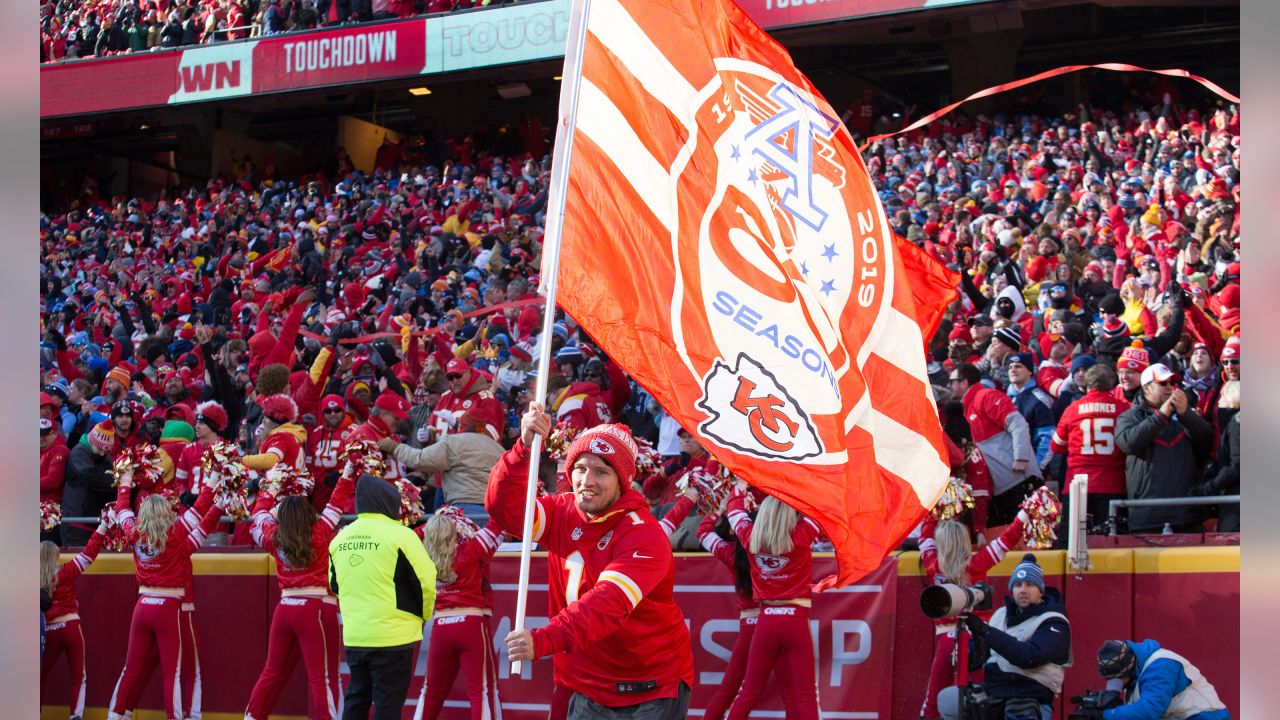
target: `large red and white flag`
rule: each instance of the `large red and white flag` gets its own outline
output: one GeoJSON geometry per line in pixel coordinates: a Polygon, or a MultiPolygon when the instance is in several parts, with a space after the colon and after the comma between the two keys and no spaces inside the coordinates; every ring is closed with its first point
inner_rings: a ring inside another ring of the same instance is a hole
{"type": "Polygon", "coordinates": [[[552,187],[547,237],[562,239],[557,302],[721,462],[739,476],[817,520],[834,544],[840,567],[835,584],[848,584],[878,565],[937,500],[948,476],[939,422],[926,377],[923,338],[932,333],[941,309],[954,295],[956,277],[891,232],[864,166],[838,115],[795,67],[788,54],[729,0],[592,0],[586,5],[585,36],[570,37],[556,151],[560,179],[552,187]],[[563,219],[554,211],[563,197],[563,219]]]}

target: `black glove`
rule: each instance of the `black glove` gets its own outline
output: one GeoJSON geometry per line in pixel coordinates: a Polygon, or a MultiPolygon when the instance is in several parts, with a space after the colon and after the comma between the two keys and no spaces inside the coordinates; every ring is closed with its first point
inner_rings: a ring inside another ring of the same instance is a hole
{"type": "Polygon", "coordinates": [[[989,629],[988,624],[981,618],[973,614],[968,614],[965,618],[964,622],[969,632],[976,637],[985,637],[989,629]]]}
{"type": "Polygon", "coordinates": [[[189,508],[193,506],[197,499],[197,494],[190,492],[184,492],[179,497],[179,501],[182,506],[189,508]]]}
{"type": "Polygon", "coordinates": [[[60,352],[65,352],[67,349],[65,338],[57,329],[51,326],[47,326],[47,332],[50,339],[55,345],[60,352]]]}
{"type": "Polygon", "coordinates": [[[336,471],[331,471],[324,477],[323,481],[326,486],[331,488],[335,487],[340,478],[340,472],[336,471]]]}

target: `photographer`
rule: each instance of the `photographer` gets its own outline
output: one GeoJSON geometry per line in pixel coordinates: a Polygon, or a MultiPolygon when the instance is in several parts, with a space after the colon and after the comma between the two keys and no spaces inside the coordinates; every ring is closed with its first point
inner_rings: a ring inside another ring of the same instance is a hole
{"type": "Polygon", "coordinates": [[[1105,641],[1098,651],[1098,669],[1103,678],[1123,684],[1126,702],[1122,705],[1092,712],[1092,716],[1110,720],[1156,720],[1160,718],[1177,718],[1181,720],[1229,720],[1230,716],[1213,687],[1189,661],[1177,654],[1162,648],[1157,641],[1148,639],[1140,642],[1113,640],[1105,641]]]}
{"type": "MultiPolygon", "coordinates": [[[[1009,590],[1013,597],[1006,597],[1004,606],[996,611],[989,624],[973,614],[966,616],[966,623],[973,636],[969,668],[984,667],[985,706],[1003,706],[997,715],[982,714],[975,717],[998,717],[1016,719],[1048,720],[1052,715],[1051,703],[1061,690],[1065,667],[1070,664],[1070,627],[1060,593],[1055,588],[1046,589],[1042,571],[1033,554],[1027,553],[1010,578],[1009,590]]],[[[938,707],[942,717],[952,720],[960,718],[960,688],[952,685],[938,695],[938,707]]]]}

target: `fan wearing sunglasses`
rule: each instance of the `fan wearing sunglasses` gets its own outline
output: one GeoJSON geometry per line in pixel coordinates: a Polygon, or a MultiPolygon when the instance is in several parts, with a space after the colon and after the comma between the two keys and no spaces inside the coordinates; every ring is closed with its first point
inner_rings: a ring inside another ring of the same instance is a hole
{"type": "MultiPolygon", "coordinates": [[[[1146,368],[1141,375],[1141,395],[1116,423],[1115,443],[1126,455],[1126,482],[1130,499],[1188,497],[1200,481],[1199,470],[1212,447],[1213,428],[1195,409],[1195,403],[1181,386],[1180,379],[1163,364],[1157,363],[1146,368]]],[[[1135,533],[1160,532],[1167,523],[1174,532],[1199,532],[1208,513],[1204,505],[1154,508],[1131,508],[1129,515],[1129,530],[1135,533]]]]}

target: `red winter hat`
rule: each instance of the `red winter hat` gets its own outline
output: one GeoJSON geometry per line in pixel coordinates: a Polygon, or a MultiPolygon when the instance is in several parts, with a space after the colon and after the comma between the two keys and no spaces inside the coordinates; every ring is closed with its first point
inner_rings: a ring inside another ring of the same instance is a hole
{"type": "Polygon", "coordinates": [[[386,391],[380,394],[374,404],[375,408],[391,413],[400,421],[406,420],[409,416],[409,411],[411,407],[407,400],[393,392],[386,391]]]}
{"type": "Polygon", "coordinates": [[[338,409],[345,409],[346,402],[340,395],[334,394],[330,394],[323,397],[321,401],[321,410],[338,409]]]}
{"type": "Polygon", "coordinates": [[[617,424],[606,424],[591,428],[578,435],[566,453],[565,465],[570,473],[577,458],[585,453],[595,455],[610,465],[619,477],[620,485],[623,490],[629,487],[636,472],[635,459],[638,453],[638,449],[628,426],[617,424]]]}
{"type": "Polygon", "coordinates": [[[278,423],[290,423],[294,421],[297,415],[297,406],[289,396],[281,394],[277,394],[266,397],[259,402],[263,412],[264,416],[278,423]]]}
{"type": "Polygon", "coordinates": [[[90,431],[88,435],[88,442],[94,448],[104,452],[107,452],[114,448],[116,435],[114,425],[110,419],[101,422],[90,431]]]}
{"type": "Polygon", "coordinates": [[[226,411],[220,404],[215,401],[206,401],[196,406],[197,422],[203,422],[216,432],[220,432],[226,429],[228,421],[228,417],[226,411]]]}
{"type": "Polygon", "coordinates": [[[1230,359],[1239,359],[1241,356],[1241,344],[1238,336],[1234,336],[1227,341],[1222,351],[1221,357],[1223,360],[1230,359]]]}
{"type": "Polygon", "coordinates": [[[969,326],[963,323],[956,323],[948,337],[949,341],[959,340],[971,345],[973,344],[973,338],[969,326]]]}
{"type": "Polygon", "coordinates": [[[39,403],[40,407],[49,406],[56,406],[52,396],[45,392],[41,392],[39,396],[39,403]]]}
{"type": "Polygon", "coordinates": [[[1124,349],[1117,363],[1117,369],[1126,369],[1138,371],[1146,369],[1150,363],[1149,354],[1140,340],[1135,340],[1131,346],[1124,349]]]}

